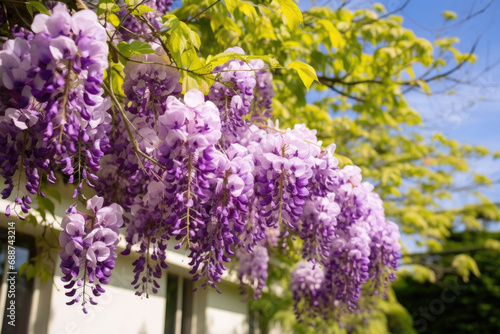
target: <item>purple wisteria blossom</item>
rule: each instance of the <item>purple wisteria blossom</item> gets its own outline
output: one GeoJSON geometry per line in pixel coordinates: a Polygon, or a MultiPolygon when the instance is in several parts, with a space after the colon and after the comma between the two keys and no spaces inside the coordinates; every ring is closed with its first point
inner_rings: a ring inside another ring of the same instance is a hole
{"type": "MultiPolygon", "coordinates": [[[[256,77],[255,72],[250,65],[239,59],[235,59],[216,67],[213,72],[219,80],[212,85],[208,94],[208,99],[214,103],[219,109],[223,133],[228,136],[233,136],[232,132],[238,127],[242,127],[244,123],[243,117],[250,113],[250,108],[254,93],[254,89],[256,85],[256,77]]],[[[244,54],[244,52],[239,46],[225,51],[244,54]]]]}
{"type": "Polygon", "coordinates": [[[182,89],[179,83],[180,77],[178,70],[168,66],[165,60],[165,56],[161,56],[156,54],[148,54],[146,55],[133,55],[133,61],[128,62],[124,69],[125,77],[123,87],[124,92],[127,98],[126,108],[130,113],[149,118],[162,115],[166,107],[166,100],[169,95],[178,95],[182,89]],[[148,64],[142,63],[147,62],[148,64]]]}
{"type": "Polygon", "coordinates": [[[152,33],[151,26],[155,30],[160,30],[162,26],[160,18],[162,16],[169,12],[173,4],[173,0],[147,0],[140,3],[149,7],[155,11],[151,12],[147,12],[141,15],[148,23],[144,22],[133,15],[129,14],[129,10],[123,6],[118,15],[122,21],[120,28],[120,39],[127,41],[131,39],[141,39],[149,41],[154,40],[152,33]]]}
{"type": "Polygon", "coordinates": [[[269,67],[260,59],[253,59],[249,62],[249,66],[254,70],[256,70],[256,84],[254,92],[254,98],[252,110],[253,113],[252,116],[255,120],[263,120],[267,119],[271,117],[272,105],[272,98],[274,97],[275,93],[272,81],[273,77],[272,74],[267,67],[269,67]]]}
{"type": "Polygon", "coordinates": [[[119,239],[120,228],[123,224],[123,209],[118,205],[103,206],[104,201],[102,197],[95,196],[87,201],[87,209],[91,211],[91,215],[85,214],[72,209],[68,215],[63,218],[61,226],[63,230],[60,235],[59,241],[62,248],[59,254],[61,259],[60,267],[63,274],[62,281],[66,283],[64,287],[70,291],[65,294],[73,299],[66,304],[70,305],[81,302],[84,312],[87,313],[86,304],[96,305],[94,298],[100,296],[104,291],[102,285],[108,284],[112,271],[115,267],[116,249],[119,239]]]}
{"type": "MultiPolygon", "coordinates": [[[[0,52],[0,129],[0,140],[3,144],[0,153],[1,173],[7,186],[2,193],[3,198],[9,197],[14,187],[13,175],[17,171],[26,175],[25,189],[28,195],[23,196],[20,205],[22,212],[26,213],[30,202],[29,196],[39,193],[40,177],[46,173],[49,183],[55,183],[55,172],[66,174],[70,183],[77,182],[75,197],[85,181],[91,187],[101,158],[110,148],[107,134],[111,128],[111,117],[107,112],[110,106],[109,99],[102,97],[103,70],[107,67],[107,37],[104,28],[100,25],[94,12],[86,10],[71,15],[63,4],[59,3],[51,10],[51,15],[39,14],[35,16],[30,33],[15,28],[18,37],[7,41],[0,52]]],[[[15,209],[19,217],[24,217],[15,209]]]]}
{"type": "Polygon", "coordinates": [[[239,262],[238,273],[238,277],[242,285],[242,289],[248,286],[253,290],[254,298],[259,298],[266,284],[268,275],[268,266],[269,258],[267,248],[263,246],[257,245],[250,254],[249,253],[241,249],[237,252],[239,262]]]}
{"type": "MultiPolygon", "coordinates": [[[[312,316],[335,317],[339,309],[355,311],[364,285],[369,285],[374,293],[385,293],[388,282],[394,279],[393,271],[397,268],[397,261],[401,247],[399,243],[399,232],[395,224],[385,219],[382,203],[378,195],[372,192],[373,186],[366,182],[362,182],[361,169],[355,166],[347,166],[339,170],[329,151],[316,166],[315,180],[316,196],[325,195],[333,200],[336,205],[335,219],[310,219],[310,213],[302,219],[305,226],[320,228],[315,238],[303,238],[305,242],[304,257],[308,258],[311,254],[318,255],[311,264],[315,263],[315,270],[321,270],[324,274],[321,287],[316,293],[319,297],[313,300],[300,293],[294,293],[296,312],[312,316]],[[333,166],[332,170],[327,172],[327,165],[333,166]],[[322,311],[318,313],[318,302],[322,311]],[[334,311],[324,313],[329,309],[334,311]]],[[[315,213],[321,216],[324,206],[315,213]]]]}
{"type": "Polygon", "coordinates": [[[290,289],[293,295],[295,308],[300,320],[301,312],[308,314],[313,314],[318,313],[322,306],[323,298],[325,298],[323,289],[324,287],[325,274],[318,264],[316,265],[310,262],[301,261],[297,264],[295,269],[291,275],[291,282],[290,289]],[[305,304],[304,309],[299,311],[298,303],[302,301],[305,304]]]}

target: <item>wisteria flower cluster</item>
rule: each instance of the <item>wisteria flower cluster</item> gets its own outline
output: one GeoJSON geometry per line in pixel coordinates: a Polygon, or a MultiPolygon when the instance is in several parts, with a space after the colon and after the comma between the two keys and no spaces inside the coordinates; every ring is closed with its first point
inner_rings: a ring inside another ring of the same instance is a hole
{"type": "MultiPolygon", "coordinates": [[[[98,193],[86,203],[91,214],[81,213],[72,205],[63,221],[60,241],[63,278],[73,303],[96,303],[85,288],[91,289],[94,297],[103,293],[114,266],[118,238],[122,224],[126,243],[125,256],[134,250],[139,255],[134,264],[133,285],[138,295],[158,292],[163,271],[167,268],[167,246],[186,247],[194,280],[215,288],[227,271],[226,264],[237,258],[238,276],[244,293],[251,291],[257,299],[265,289],[272,248],[286,251],[291,237],[300,239],[304,261],[299,263],[291,278],[291,287],[298,316],[331,317],[335,310],[356,310],[364,286],[381,295],[394,275],[400,250],[398,225],[386,220],[382,202],[369,183],[362,182],[361,171],[357,166],[339,167],[334,144],[326,147],[304,123],[284,130],[270,120],[274,91],[272,75],[262,60],[242,61],[244,52],[239,46],[229,49],[236,57],[212,70],[216,80],[206,93],[194,89],[183,92],[180,73],[166,52],[153,43],[154,54],[132,55],[124,67],[123,100],[118,102],[110,88],[103,89],[103,73],[108,65],[108,37],[93,11],[85,10],[71,15],[63,5],[57,4],[49,15],[36,15],[30,32],[14,28],[15,38],[6,42],[0,52],[0,172],[7,182],[2,195],[8,198],[15,188],[14,174],[25,175],[25,196],[18,181],[14,209],[29,212],[32,194],[44,195],[39,186],[43,176],[53,183],[57,173],[63,173],[71,184],[76,181],[75,196],[84,201],[84,196],[77,196],[85,182],[98,193]]],[[[154,9],[164,13],[170,5],[170,1],[156,1],[154,9]]],[[[128,26],[130,36],[122,32],[121,41],[136,37],[139,28],[128,26]]]]}
{"type": "MultiPolygon", "coordinates": [[[[308,209],[315,209],[315,219],[303,219],[303,225],[307,232],[314,231],[313,237],[305,241],[304,256],[316,255],[316,261],[309,262],[308,266],[298,265],[292,277],[292,289],[296,303],[307,301],[303,310],[307,315],[331,317],[332,315],[328,306],[334,305],[351,310],[356,310],[356,304],[360,298],[363,285],[369,285],[374,293],[384,293],[387,288],[388,279],[392,281],[395,277],[390,269],[396,269],[401,247],[398,242],[399,236],[397,225],[385,219],[382,201],[376,193],[372,192],[373,186],[366,182],[361,183],[361,170],[355,166],[347,166],[337,172],[334,179],[326,181],[318,178],[317,189],[326,192],[326,198],[331,198],[332,202],[327,202],[324,197],[308,209]],[[310,276],[314,277],[314,291],[310,288],[312,293],[307,295],[295,288],[310,276]],[[308,300],[311,294],[314,296],[312,303],[308,300]],[[311,275],[307,274],[307,270],[312,271],[311,275]]],[[[322,173],[318,171],[314,174],[318,176],[322,173]]]]}
{"type": "Polygon", "coordinates": [[[87,313],[86,304],[96,305],[97,303],[94,298],[99,296],[105,291],[102,285],[108,284],[117,257],[116,249],[119,239],[120,228],[123,224],[123,210],[117,203],[103,208],[104,201],[102,197],[95,196],[88,200],[87,207],[93,214],[87,214],[79,212],[72,206],[68,211],[68,215],[63,218],[61,225],[63,229],[59,238],[61,249],[60,254],[61,262],[60,266],[63,274],[62,281],[66,283],[65,288],[70,290],[65,294],[73,299],[66,304],[70,305],[81,302],[84,312],[87,313]]]}
{"type": "Polygon", "coordinates": [[[110,150],[108,134],[111,128],[111,116],[107,111],[110,106],[109,99],[102,96],[103,73],[107,66],[108,49],[106,32],[99,23],[94,12],[86,10],[70,15],[65,6],[59,3],[54,8],[51,15],[39,14],[35,16],[30,32],[21,33],[15,27],[18,37],[7,41],[0,52],[0,143],[0,174],[5,180],[6,187],[2,191],[3,198],[8,198],[14,189],[14,176],[16,172],[26,177],[25,195],[21,197],[22,189],[17,185],[14,209],[20,219],[25,218],[17,209],[18,204],[24,214],[28,213],[31,201],[30,195],[39,194],[43,196],[40,186],[41,178],[46,176],[49,183],[54,183],[56,179],[55,172],[61,172],[67,176],[70,183],[78,182],[75,197],[85,181],[89,186],[98,177],[94,174],[99,168],[100,158],[110,150]]]}
{"type": "Polygon", "coordinates": [[[140,20],[133,15],[131,15],[129,10],[125,7],[121,8],[118,16],[122,21],[120,29],[119,39],[122,40],[138,39],[151,41],[155,39],[152,33],[152,29],[157,30],[161,29],[161,25],[159,17],[170,11],[173,4],[173,0],[147,0],[140,3],[149,7],[155,11],[144,12],[143,17],[144,21],[140,20]]]}

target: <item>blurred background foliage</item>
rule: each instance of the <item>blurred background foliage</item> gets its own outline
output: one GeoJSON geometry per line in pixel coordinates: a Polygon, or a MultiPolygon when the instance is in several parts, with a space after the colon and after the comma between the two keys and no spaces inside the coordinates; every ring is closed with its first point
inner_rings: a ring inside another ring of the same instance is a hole
{"type": "Polygon", "coordinates": [[[441,277],[435,283],[420,280],[410,273],[400,275],[393,287],[401,303],[413,317],[415,327],[419,332],[434,333],[496,333],[500,327],[500,271],[500,262],[498,250],[492,249],[475,250],[479,245],[500,239],[500,233],[482,231],[471,233],[455,233],[450,236],[444,245],[445,250],[469,247],[469,252],[476,262],[480,275],[472,275],[467,283],[463,282],[453,270],[454,255],[449,254],[427,258],[428,265],[439,265],[442,269],[440,273],[441,277]]]}

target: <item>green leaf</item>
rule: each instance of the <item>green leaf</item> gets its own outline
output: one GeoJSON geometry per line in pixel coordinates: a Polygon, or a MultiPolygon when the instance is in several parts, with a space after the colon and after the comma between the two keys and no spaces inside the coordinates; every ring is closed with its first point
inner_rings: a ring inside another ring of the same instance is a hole
{"type": "Polygon", "coordinates": [[[294,69],[298,72],[299,76],[306,87],[308,89],[309,89],[311,85],[315,80],[318,81],[318,78],[316,72],[313,67],[305,63],[298,61],[294,61],[286,67],[294,69]]]}
{"type": "Polygon", "coordinates": [[[431,91],[429,86],[426,81],[419,79],[420,80],[416,80],[416,82],[422,89],[427,95],[431,95],[431,91]]]}
{"type": "Polygon", "coordinates": [[[30,224],[36,227],[37,225],[38,227],[38,222],[35,216],[31,214],[29,215],[28,216],[26,221],[30,224]]]}
{"type": "Polygon", "coordinates": [[[114,14],[109,14],[108,16],[108,20],[114,27],[118,27],[120,24],[120,19],[114,14]]]}
{"type": "Polygon", "coordinates": [[[345,44],[345,42],[342,36],[338,30],[331,21],[325,19],[321,19],[317,21],[319,25],[328,32],[328,35],[330,43],[333,47],[337,49],[345,44]]]}
{"type": "Polygon", "coordinates": [[[179,57],[183,53],[187,45],[188,38],[190,38],[190,30],[186,25],[184,22],[179,22],[179,26],[177,29],[173,30],[171,35],[169,39],[169,43],[171,50],[173,53],[178,55],[179,57]],[[186,31],[184,27],[187,27],[188,31],[186,31]]]}
{"type": "Polygon", "coordinates": [[[487,239],[485,243],[485,248],[493,250],[500,251],[500,241],[493,239],[487,239]]]}
{"type": "Polygon", "coordinates": [[[35,277],[35,268],[32,264],[28,264],[26,268],[26,276],[28,280],[29,280],[35,277]]]}
{"type": "Polygon", "coordinates": [[[492,180],[488,177],[484,175],[480,174],[478,174],[474,173],[473,176],[474,174],[473,182],[477,184],[484,184],[491,187],[492,185],[492,180]]]}
{"type": "Polygon", "coordinates": [[[26,6],[29,13],[32,19],[33,19],[33,7],[29,4],[27,2],[26,6]]]}
{"type": "Polygon", "coordinates": [[[47,270],[44,270],[41,274],[40,278],[42,283],[44,283],[48,281],[48,280],[52,278],[52,276],[53,276],[51,272],[47,270]]]}
{"type": "Polygon", "coordinates": [[[35,9],[39,12],[48,15],[50,15],[50,13],[46,7],[41,3],[36,1],[28,1],[27,6],[28,11],[30,12],[31,16],[33,16],[33,9],[35,9]]]}
{"type": "Polygon", "coordinates": [[[131,51],[135,54],[148,54],[155,53],[154,51],[148,43],[145,43],[135,40],[130,43],[131,51]]]}
{"type": "Polygon", "coordinates": [[[115,12],[120,11],[120,9],[117,5],[114,0],[100,0],[97,6],[97,10],[96,11],[97,15],[100,15],[107,12],[115,12]]]}
{"type": "MultiPolygon", "coordinates": [[[[124,93],[122,87],[124,81],[123,74],[123,68],[124,68],[123,64],[119,63],[115,63],[112,67],[111,69],[112,77],[112,86],[114,93],[120,95],[124,95],[124,93]]],[[[107,72],[105,72],[105,76],[107,77],[107,72]]]]}
{"type": "Polygon", "coordinates": [[[411,67],[407,67],[406,70],[406,71],[408,74],[410,78],[410,80],[414,80],[415,76],[415,74],[412,68],[411,67]]]}
{"type": "Polygon", "coordinates": [[[421,283],[429,282],[434,283],[436,280],[436,276],[434,271],[424,266],[420,265],[413,265],[412,267],[414,271],[413,275],[413,279],[418,282],[421,283]]]}
{"type": "Polygon", "coordinates": [[[417,212],[416,211],[406,210],[403,215],[402,220],[403,225],[408,226],[410,226],[418,231],[424,231],[427,229],[428,225],[427,221],[417,212]]]}
{"type": "Polygon", "coordinates": [[[384,5],[380,3],[376,3],[372,5],[372,6],[376,12],[377,11],[378,13],[382,13],[386,11],[386,9],[384,5]]]}
{"type": "Polygon", "coordinates": [[[151,8],[145,5],[141,5],[137,6],[133,6],[129,7],[129,10],[131,10],[131,14],[134,15],[139,16],[145,13],[150,12],[154,12],[154,9],[151,8]]]}
{"type": "Polygon", "coordinates": [[[19,269],[19,277],[21,277],[26,270],[28,266],[29,262],[26,262],[22,264],[19,269]]]}
{"type": "Polygon", "coordinates": [[[48,198],[39,196],[37,199],[38,199],[38,203],[39,205],[40,211],[47,211],[54,216],[55,216],[55,204],[49,199],[48,198]]]}
{"type": "Polygon", "coordinates": [[[335,153],[333,155],[339,162],[339,168],[342,168],[348,165],[354,165],[354,163],[348,158],[342,155],[335,153]]]}
{"type": "Polygon", "coordinates": [[[457,18],[457,14],[455,12],[448,10],[447,10],[443,12],[443,16],[448,22],[448,20],[452,20],[457,18]]]}
{"type": "Polygon", "coordinates": [[[452,267],[456,269],[458,275],[462,276],[463,282],[468,282],[471,271],[477,278],[481,275],[476,262],[472,257],[466,254],[460,254],[455,256],[452,262],[452,267]]]}
{"type": "Polygon", "coordinates": [[[154,51],[148,43],[145,43],[135,40],[129,44],[126,42],[121,41],[123,42],[118,43],[117,47],[121,54],[122,54],[127,57],[130,57],[135,54],[150,54],[155,53],[154,51]]]}
{"type": "Polygon", "coordinates": [[[275,0],[280,4],[282,12],[286,18],[286,22],[288,26],[291,30],[297,29],[302,22],[303,22],[303,18],[302,13],[296,4],[291,0],[275,0]]]}
{"type": "Polygon", "coordinates": [[[182,85],[184,90],[187,91],[191,90],[192,89],[200,89],[200,78],[190,73],[186,73],[188,74],[183,78],[183,82],[182,85]]]}
{"type": "Polygon", "coordinates": [[[206,61],[213,67],[217,66],[233,59],[239,59],[244,61],[248,63],[252,59],[261,59],[266,63],[272,68],[279,66],[279,62],[275,59],[271,57],[267,56],[251,55],[243,55],[239,53],[235,52],[224,52],[213,56],[209,56],[206,61]]]}
{"type": "Polygon", "coordinates": [[[233,13],[236,8],[238,8],[240,0],[224,0],[225,3],[228,10],[231,15],[233,15],[233,13]]]}
{"type": "Polygon", "coordinates": [[[174,15],[169,14],[163,17],[164,22],[164,27],[170,28],[170,36],[168,40],[169,48],[173,55],[174,59],[178,60],[182,55],[188,46],[188,42],[194,47],[198,49],[201,45],[201,42],[199,36],[196,32],[192,31],[187,24],[181,21],[174,15]]]}
{"type": "MultiPolygon", "coordinates": [[[[451,46],[452,45],[457,43],[461,40],[459,38],[455,37],[444,37],[434,41],[434,44],[443,48],[450,48],[451,46]]],[[[456,49],[455,52],[457,52],[456,49]]]]}
{"type": "Polygon", "coordinates": [[[60,203],[62,202],[62,196],[59,190],[53,187],[46,187],[48,188],[44,189],[45,194],[46,194],[50,196],[56,200],[60,203]]]}
{"type": "Polygon", "coordinates": [[[180,21],[176,16],[171,14],[167,14],[162,18],[164,23],[163,27],[169,28],[172,30],[173,30],[177,29],[180,25],[180,21]]]}

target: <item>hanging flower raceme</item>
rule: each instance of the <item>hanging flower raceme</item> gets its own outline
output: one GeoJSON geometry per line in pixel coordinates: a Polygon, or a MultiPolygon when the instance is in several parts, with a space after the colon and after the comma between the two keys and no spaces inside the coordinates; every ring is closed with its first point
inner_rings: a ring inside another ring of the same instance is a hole
{"type": "Polygon", "coordinates": [[[267,65],[260,59],[253,59],[249,62],[249,66],[255,71],[256,79],[254,94],[253,106],[251,107],[252,113],[252,118],[255,120],[262,121],[271,117],[272,105],[272,99],[275,95],[275,93],[272,81],[273,77],[271,72],[267,69],[267,65]]]}
{"type": "Polygon", "coordinates": [[[234,240],[231,231],[231,218],[221,211],[228,209],[220,207],[221,201],[225,201],[228,194],[226,190],[228,171],[231,166],[227,156],[215,147],[221,137],[219,111],[212,102],[206,102],[202,93],[194,89],[185,94],[183,103],[172,96],[168,98],[165,114],[159,118],[160,126],[159,132],[161,143],[159,147],[160,156],[159,161],[167,168],[162,178],[168,194],[165,199],[166,207],[166,222],[171,234],[188,245],[195,280],[203,276],[205,280],[204,284],[216,285],[225,269],[221,262],[229,260],[225,254],[234,240]],[[222,221],[215,221],[216,216],[221,216],[222,221]],[[200,270],[201,274],[196,274],[200,270]]]}
{"type": "Polygon", "coordinates": [[[162,115],[165,108],[166,98],[171,95],[178,95],[182,89],[179,83],[180,77],[178,70],[169,65],[165,55],[161,56],[156,54],[149,54],[147,55],[135,55],[132,57],[133,61],[128,62],[124,69],[125,77],[123,87],[124,92],[127,98],[126,109],[132,114],[137,114],[142,117],[147,117],[149,118],[162,115]]]}
{"type": "MultiPolygon", "coordinates": [[[[33,32],[6,42],[0,52],[0,73],[2,73],[0,126],[6,130],[0,132],[0,141],[5,144],[0,154],[1,173],[7,185],[2,194],[4,198],[9,196],[14,187],[13,175],[16,171],[27,176],[26,190],[30,195],[39,193],[40,176],[47,173],[49,182],[55,183],[55,172],[61,172],[67,175],[71,184],[77,179],[78,183],[75,195],[85,182],[92,187],[91,179],[97,179],[94,173],[98,170],[101,157],[110,149],[107,135],[111,127],[111,117],[107,112],[110,106],[109,100],[102,97],[103,91],[101,87],[104,70],[107,66],[107,53],[106,34],[104,28],[98,23],[97,16],[90,10],[81,11],[71,16],[63,4],[58,3],[53,9],[50,16],[43,14],[36,15],[31,28],[33,32]]],[[[29,200],[27,195],[22,198],[21,210],[26,213],[29,200]]],[[[18,184],[17,191],[19,197],[20,188],[18,184]]]]}
{"type": "Polygon", "coordinates": [[[141,4],[149,7],[155,11],[146,12],[141,15],[146,22],[139,19],[130,13],[130,9],[124,7],[119,11],[118,15],[121,21],[122,20],[119,31],[121,40],[140,39],[151,41],[155,39],[152,33],[151,27],[156,31],[161,29],[162,25],[159,19],[170,10],[173,4],[173,0],[148,0],[141,2],[141,4]]]}
{"type": "Polygon", "coordinates": [[[195,274],[199,270],[201,274],[196,274],[194,278],[204,277],[205,281],[202,285],[209,284],[217,289],[215,283],[220,281],[222,274],[227,270],[222,262],[231,262],[230,256],[234,255],[233,247],[239,242],[238,237],[244,230],[248,217],[248,209],[249,201],[253,196],[254,185],[252,172],[254,167],[252,158],[244,147],[234,143],[226,151],[227,156],[223,158],[224,164],[216,178],[207,179],[209,187],[215,189],[200,208],[205,227],[198,230],[195,238],[191,240],[192,244],[190,257],[194,260],[190,263],[193,267],[192,273],[195,274]]]}
{"type": "Polygon", "coordinates": [[[332,244],[329,258],[326,262],[326,279],[327,291],[335,296],[336,300],[346,304],[350,308],[354,308],[361,295],[361,286],[367,282],[368,278],[370,247],[369,224],[365,221],[370,209],[368,198],[368,189],[361,184],[361,171],[358,167],[346,166],[339,174],[337,179],[338,183],[335,188],[336,199],[340,207],[340,212],[337,218],[337,224],[336,236],[332,244]]]}
{"type": "Polygon", "coordinates": [[[328,223],[319,225],[322,233],[313,238],[304,238],[304,248],[311,248],[311,243],[307,240],[315,240],[317,249],[304,249],[304,258],[308,257],[312,254],[320,254],[316,259],[315,269],[325,272],[319,299],[310,300],[300,293],[294,293],[296,312],[307,314],[311,316],[338,317],[339,309],[346,311],[356,311],[363,286],[369,286],[374,293],[385,293],[388,282],[394,279],[393,271],[396,269],[401,247],[398,241],[399,233],[396,225],[385,220],[382,203],[378,195],[372,192],[373,186],[366,182],[361,182],[361,170],[355,166],[347,166],[342,169],[333,168],[330,172],[325,168],[329,165],[335,167],[336,163],[328,153],[315,168],[315,196],[323,193],[332,198],[337,206],[333,229],[331,220],[311,219],[307,225],[309,216],[302,218],[304,225],[313,226],[324,221],[328,223]],[[323,310],[332,310],[319,314],[314,307],[319,304],[323,310]]]}
{"type": "Polygon", "coordinates": [[[116,110],[115,121],[115,128],[111,131],[110,138],[112,151],[103,158],[103,168],[98,174],[97,191],[103,193],[106,203],[119,202],[128,212],[133,204],[137,205],[136,198],[144,196],[147,192],[149,182],[159,179],[155,176],[161,171],[151,160],[137,155],[127,131],[126,122],[133,131],[132,135],[140,150],[147,155],[156,158],[159,140],[157,130],[158,116],[163,115],[166,107],[166,100],[168,96],[179,94],[181,89],[179,82],[180,74],[166,60],[164,56],[148,54],[149,55],[133,55],[134,61],[128,62],[124,69],[125,76],[123,85],[123,89],[126,96],[125,105],[125,119],[116,110]],[[138,62],[149,62],[144,64],[138,62]]]}
{"type": "Polygon", "coordinates": [[[259,200],[256,204],[259,212],[258,219],[269,227],[279,225],[284,228],[285,236],[289,227],[295,231],[299,231],[299,220],[302,215],[305,203],[310,194],[308,187],[309,182],[312,176],[312,159],[320,153],[316,137],[303,126],[297,126],[293,129],[281,130],[270,123],[265,130],[255,131],[248,146],[254,157],[256,168],[255,176],[256,188],[256,195],[259,200]]]}
{"type": "Polygon", "coordinates": [[[251,253],[249,253],[243,249],[238,249],[237,255],[239,262],[238,273],[238,277],[242,286],[242,291],[246,294],[245,287],[250,287],[253,291],[254,298],[259,298],[266,284],[268,276],[268,266],[269,258],[267,248],[260,245],[256,245],[251,253]]]}
{"type": "Polygon", "coordinates": [[[385,219],[383,212],[383,203],[378,194],[373,191],[373,185],[366,182],[361,185],[366,188],[368,192],[368,200],[371,210],[367,217],[367,221],[370,226],[369,232],[370,238],[370,261],[369,265],[370,281],[372,285],[372,289],[375,294],[382,293],[383,296],[388,288],[388,283],[393,281],[396,277],[394,272],[397,268],[397,261],[400,257],[401,246],[399,242],[400,235],[398,226],[394,223],[385,219]]]}
{"type": "Polygon", "coordinates": [[[340,212],[340,207],[335,201],[335,195],[331,193],[325,196],[321,196],[313,195],[306,201],[301,219],[299,236],[304,242],[302,253],[303,258],[320,262],[324,259],[329,257],[332,242],[334,238],[337,225],[337,216],[340,212]]]}
{"type": "Polygon", "coordinates": [[[169,197],[165,199],[169,213],[168,221],[172,234],[189,238],[194,237],[196,233],[190,224],[203,226],[199,216],[198,206],[208,200],[213,190],[210,187],[210,179],[215,178],[224,171],[228,159],[214,148],[221,136],[218,110],[212,102],[205,102],[203,94],[195,89],[185,93],[184,103],[173,97],[169,97],[164,115],[159,117],[159,137],[161,142],[159,146],[159,160],[166,168],[163,178],[165,186],[168,190],[169,197]]]}
{"type": "MultiPolygon", "coordinates": [[[[213,84],[208,94],[208,99],[214,103],[219,109],[223,133],[228,136],[233,136],[232,132],[234,132],[235,128],[244,126],[243,117],[250,113],[250,108],[254,93],[254,89],[256,85],[256,77],[255,72],[250,65],[239,59],[235,59],[216,67],[213,72],[219,80],[213,84]]],[[[226,50],[225,52],[234,52],[244,54],[244,51],[238,47],[226,50]]]]}
{"type": "Polygon", "coordinates": [[[161,155],[158,150],[160,140],[157,131],[159,123],[158,117],[164,114],[167,107],[167,97],[180,94],[179,73],[168,61],[165,55],[149,54],[133,56],[133,61],[129,61],[124,69],[125,75],[123,89],[126,96],[125,111],[125,120],[120,114],[116,115],[116,130],[111,134],[113,151],[104,158],[103,168],[99,174],[98,190],[104,192],[107,203],[117,202],[122,203],[126,211],[130,212],[132,219],[126,219],[127,227],[127,249],[123,254],[129,254],[132,245],[138,245],[140,256],[134,263],[136,269],[133,283],[139,295],[150,292],[156,293],[159,286],[158,280],[162,274],[162,269],[167,269],[165,253],[169,236],[165,227],[165,208],[164,199],[165,189],[161,180],[162,170],[151,160],[137,154],[137,149],[156,160],[161,155]],[[126,121],[133,130],[132,136],[138,145],[135,149],[126,129],[126,121]],[[149,266],[149,256],[153,259],[154,266],[149,266]]]}
{"type": "Polygon", "coordinates": [[[91,215],[79,212],[71,207],[68,215],[63,218],[62,225],[63,230],[60,235],[59,240],[62,249],[59,254],[62,260],[60,266],[63,274],[62,281],[66,283],[65,288],[70,291],[65,294],[73,299],[67,305],[81,302],[84,312],[87,313],[85,304],[89,303],[96,305],[94,298],[100,296],[104,291],[103,285],[108,284],[112,271],[115,267],[116,249],[119,239],[120,228],[123,224],[123,209],[115,203],[109,206],[103,206],[104,201],[102,197],[95,196],[88,201],[87,209],[91,211],[91,215]]]}
{"type": "Polygon", "coordinates": [[[325,274],[319,266],[309,262],[302,261],[297,264],[295,269],[291,275],[291,283],[290,287],[294,300],[294,308],[300,320],[302,313],[307,314],[319,315],[322,308],[325,296],[324,285],[325,274]]]}

